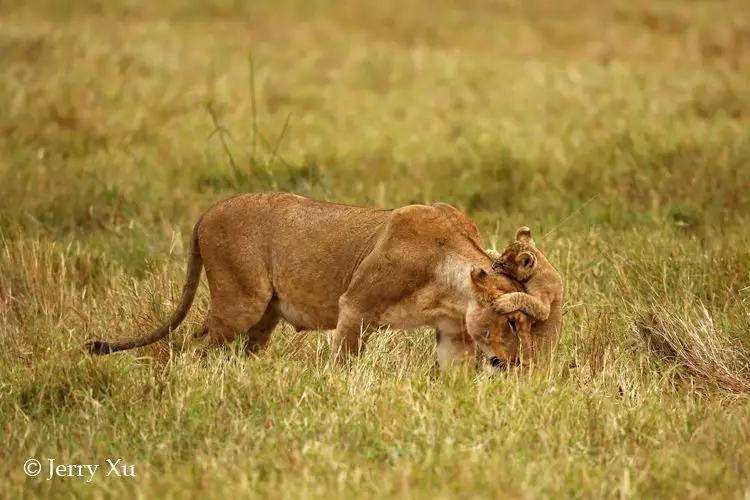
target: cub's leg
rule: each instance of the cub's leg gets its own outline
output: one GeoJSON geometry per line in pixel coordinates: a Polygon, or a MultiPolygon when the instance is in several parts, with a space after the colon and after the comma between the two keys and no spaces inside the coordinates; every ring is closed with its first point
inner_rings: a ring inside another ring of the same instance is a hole
{"type": "Polygon", "coordinates": [[[469,361],[475,364],[476,358],[476,349],[475,344],[466,331],[462,329],[441,327],[437,329],[436,335],[437,343],[437,362],[439,369],[444,370],[455,365],[465,363],[469,361]]]}
{"type": "Polygon", "coordinates": [[[257,353],[266,345],[276,325],[278,324],[280,317],[278,310],[273,300],[272,300],[258,323],[252,326],[247,332],[245,342],[245,350],[248,355],[257,353]]]}
{"type": "Polygon", "coordinates": [[[498,313],[505,314],[516,311],[521,311],[538,321],[546,321],[550,314],[551,306],[550,308],[551,300],[544,299],[522,292],[513,292],[509,293],[505,293],[493,302],[493,307],[498,313]]]}

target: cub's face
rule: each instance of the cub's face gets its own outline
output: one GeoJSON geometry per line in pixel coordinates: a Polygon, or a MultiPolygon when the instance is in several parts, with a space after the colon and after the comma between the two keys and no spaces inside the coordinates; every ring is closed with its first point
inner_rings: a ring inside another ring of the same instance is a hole
{"type": "Polygon", "coordinates": [[[516,234],[515,241],[508,246],[502,253],[499,258],[495,259],[492,266],[495,271],[503,273],[514,278],[523,283],[528,281],[535,273],[538,261],[538,251],[531,236],[531,231],[528,227],[524,226],[517,229],[516,234]]]}
{"type": "Polygon", "coordinates": [[[528,345],[531,334],[531,319],[525,314],[518,311],[504,315],[498,314],[490,307],[475,306],[471,308],[466,316],[467,330],[472,338],[487,356],[496,358],[507,366],[517,365],[524,356],[522,352],[523,348],[528,345]]]}
{"type": "Polygon", "coordinates": [[[506,274],[521,282],[526,282],[533,276],[537,265],[536,249],[534,246],[524,242],[516,241],[506,248],[497,260],[492,263],[493,270],[506,274]]]}

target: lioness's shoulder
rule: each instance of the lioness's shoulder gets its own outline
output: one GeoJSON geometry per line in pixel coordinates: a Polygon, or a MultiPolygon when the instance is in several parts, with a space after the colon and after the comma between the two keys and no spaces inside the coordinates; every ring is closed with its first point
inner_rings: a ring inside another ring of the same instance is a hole
{"type": "Polygon", "coordinates": [[[479,238],[479,232],[478,227],[471,218],[459,210],[452,206],[444,203],[435,203],[430,205],[415,204],[406,206],[393,210],[391,218],[394,225],[405,225],[419,227],[424,231],[433,228],[442,232],[448,230],[479,238]]]}
{"type": "Polygon", "coordinates": [[[432,205],[434,207],[442,213],[451,223],[455,229],[477,241],[481,240],[480,232],[478,226],[468,215],[456,208],[446,203],[439,202],[432,205]]]}
{"type": "Polygon", "coordinates": [[[435,221],[440,215],[434,208],[428,205],[414,204],[397,208],[392,211],[390,217],[392,225],[423,225],[435,221]]]}

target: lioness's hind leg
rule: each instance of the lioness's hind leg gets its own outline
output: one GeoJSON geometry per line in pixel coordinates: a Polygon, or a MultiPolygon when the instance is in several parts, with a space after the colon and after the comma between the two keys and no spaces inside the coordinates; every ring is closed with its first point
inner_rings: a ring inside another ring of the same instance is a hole
{"type": "Polygon", "coordinates": [[[207,320],[207,330],[206,334],[196,339],[197,343],[197,347],[201,350],[224,345],[230,343],[238,337],[249,331],[250,327],[248,326],[249,320],[233,317],[221,316],[212,314],[207,320]]]}
{"type": "Polygon", "coordinates": [[[261,350],[267,343],[274,329],[279,322],[280,316],[276,306],[272,300],[259,322],[254,325],[248,330],[245,341],[245,350],[247,354],[254,354],[261,350]]]}
{"type": "Polygon", "coordinates": [[[258,297],[238,296],[237,301],[230,304],[213,305],[210,315],[207,320],[208,332],[202,339],[204,347],[209,347],[221,345],[231,342],[241,335],[249,333],[255,325],[259,323],[263,317],[268,303],[267,299],[260,301],[258,297]]]}
{"type": "Polygon", "coordinates": [[[201,326],[198,330],[194,331],[192,335],[193,339],[198,339],[202,338],[208,334],[208,318],[205,318],[201,326]]]}
{"type": "Polygon", "coordinates": [[[209,315],[206,321],[207,333],[201,340],[203,347],[217,346],[231,342],[240,335],[245,335],[257,324],[262,320],[271,300],[272,294],[272,287],[267,278],[262,278],[260,273],[252,274],[259,277],[255,283],[242,282],[240,276],[230,273],[211,273],[207,271],[211,296],[211,303],[209,315]]]}

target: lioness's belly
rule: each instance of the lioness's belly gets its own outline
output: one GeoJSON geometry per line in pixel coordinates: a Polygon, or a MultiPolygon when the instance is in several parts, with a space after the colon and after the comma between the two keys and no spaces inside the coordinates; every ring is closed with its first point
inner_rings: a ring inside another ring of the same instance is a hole
{"type": "Polygon", "coordinates": [[[297,331],[306,330],[319,330],[335,329],[338,315],[338,309],[337,305],[319,303],[305,304],[301,304],[288,300],[280,299],[277,306],[280,316],[294,327],[297,331]]]}

